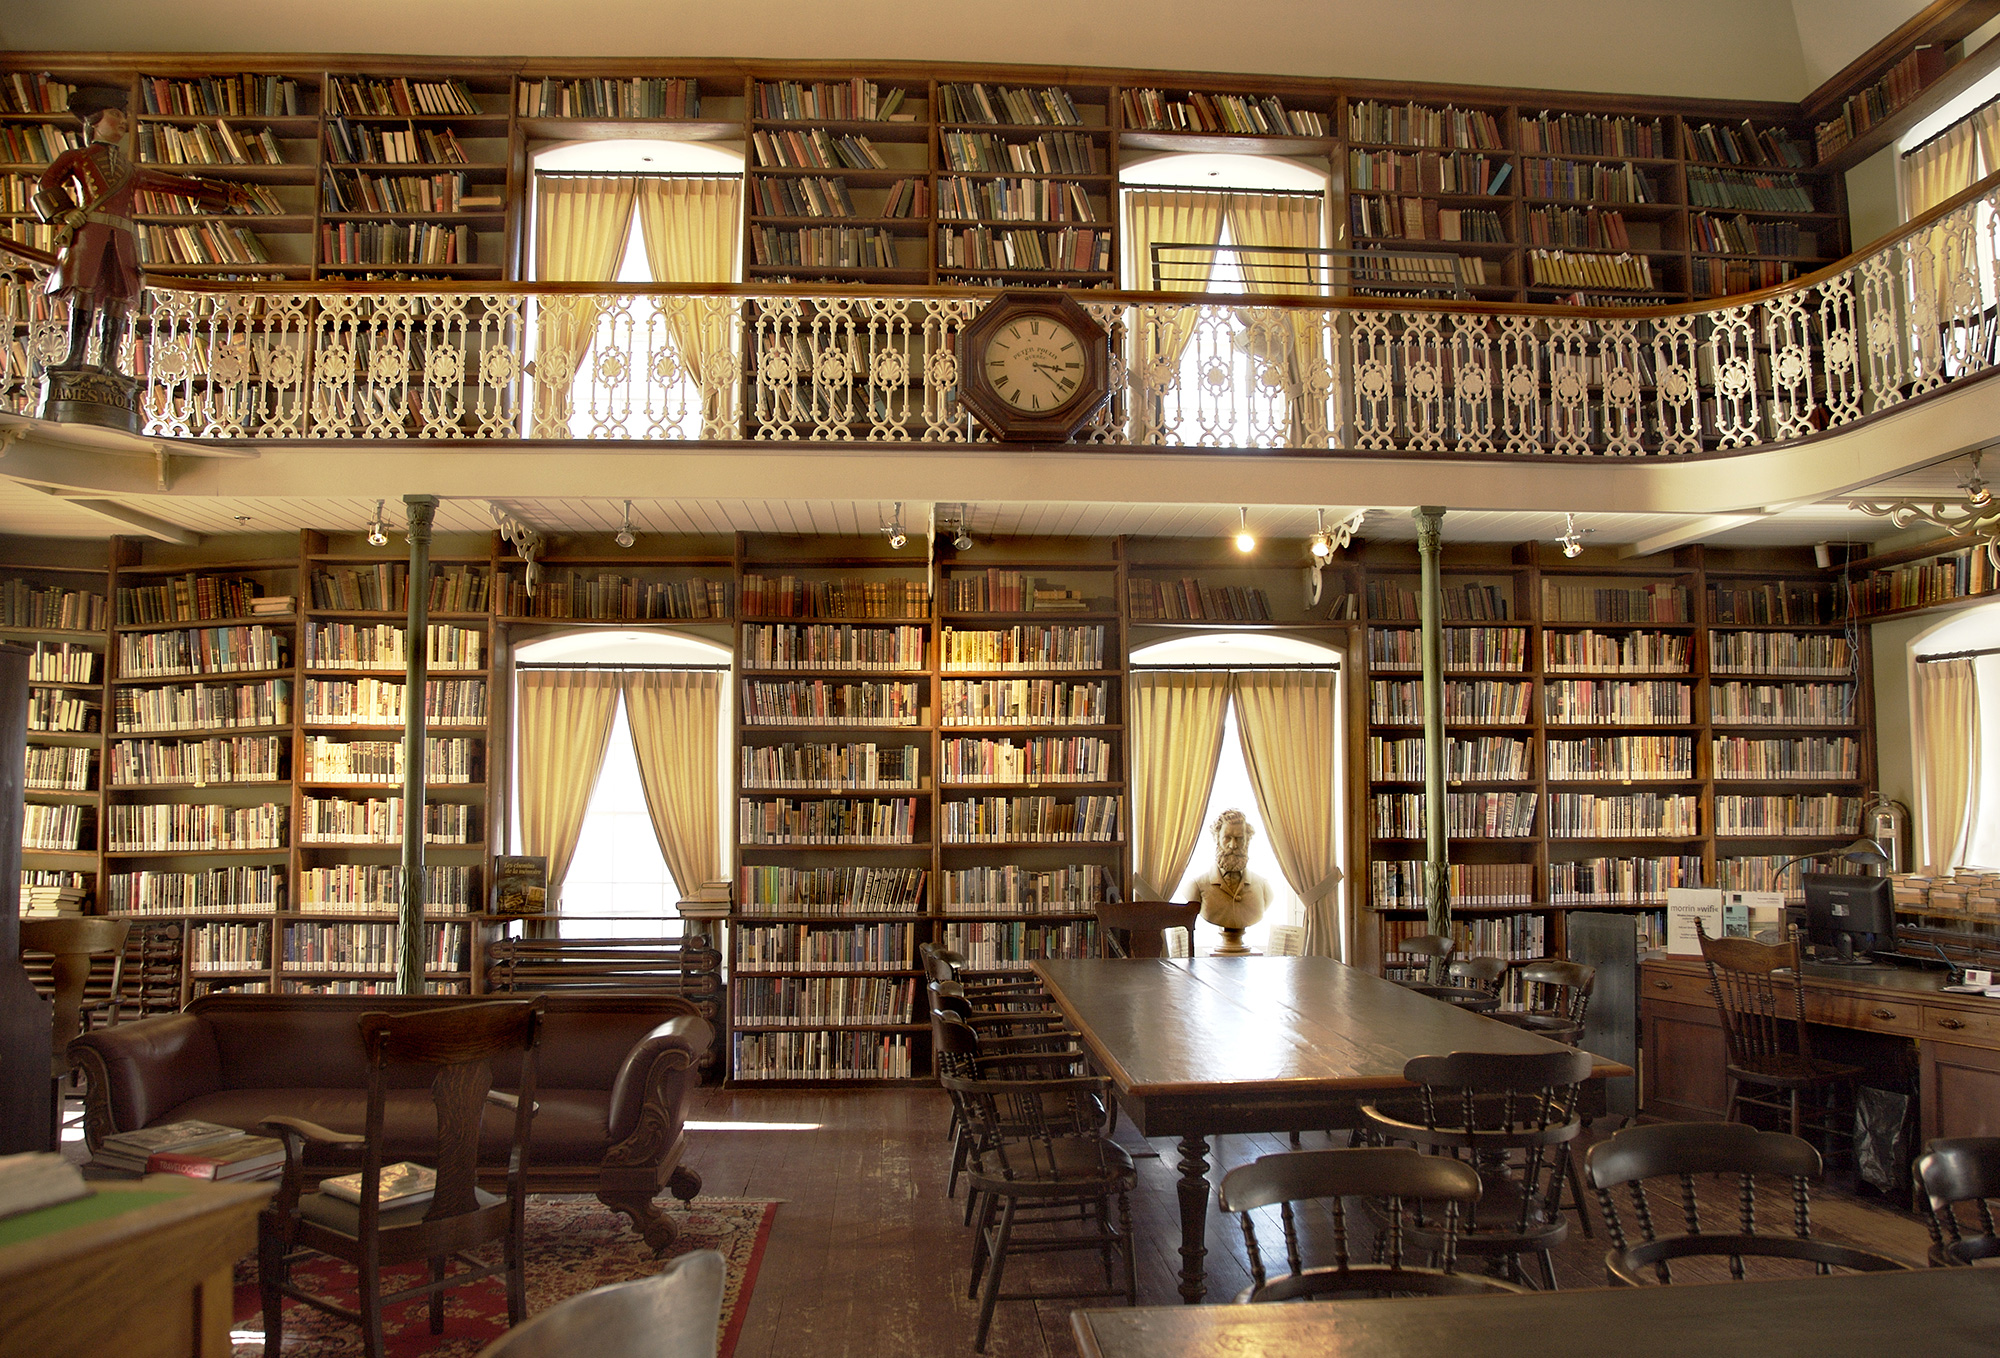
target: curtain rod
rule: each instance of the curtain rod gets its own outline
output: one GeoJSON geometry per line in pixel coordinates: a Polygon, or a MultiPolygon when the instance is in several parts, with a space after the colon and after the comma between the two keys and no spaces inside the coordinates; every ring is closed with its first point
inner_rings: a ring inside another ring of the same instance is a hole
{"type": "Polygon", "coordinates": [[[2000,94],[1996,94],[1968,111],[1955,121],[1900,154],[1904,158],[1913,155],[1946,136],[1981,112],[2000,102],[2000,94]]]}
{"type": "Polygon", "coordinates": [[[699,664],[587,662],[518,662],[514,667],[516,671],[570,671],[593,672],[662,671],[693,671],[727,673],[733,668],[725,664],[699,664]]]}
{"type": "Polygon", "coordinates": [[[1131,668],[1131,674],[1186,672],[1221,672],[1244,673],[1298,671],[1326,671],[1341,668],[1338,660],[1324,662],[1266,663],[1244,664],[1169,664],[1155,665],[1135,661],[1131,668]]]}
{"type": "Polygon", "coordinates": [[[2000,646],[1945,653],[1939,653],[1915,657],[1915,664],[1938,663],[1958,659],[1968,659],[2000,654],[2000,646]]]}
{"type": "Polygon", "coordinates": [[[1156,191],[1174,193],[1193,193],[1214,194],[1225,197],[1232,195],[1259,197],[1295,197],[1321,199],[1325,198],[1325,192],[1320,190],[1290,190],[1210,187],[1182,185],[1127,183],[1120,186],[1128,192],[1156,191]]]}
{"type": "Polygon", "coordinates": [[[567,171],[535,170],[535,178],[572,179],[580,180],[597,179],[683,179],[729,181],[741,180],[742,173],[688,172],[596,171],[567,171]]]}

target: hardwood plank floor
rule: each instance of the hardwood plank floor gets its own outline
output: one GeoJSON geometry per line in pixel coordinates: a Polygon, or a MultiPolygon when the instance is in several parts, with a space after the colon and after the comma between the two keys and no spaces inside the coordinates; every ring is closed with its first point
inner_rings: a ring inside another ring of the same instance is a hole
{"type": "MultiPolygon", "coordinates": [[[[691,1120],[736,1127],[692,1131],[690,1163],[702,1174],[708,1194],[783,1198],[737,1352],[740,1358],[915,1358],[971,1352],[978,1306],[966,1296],[972,1235],[962,1224],[963,1201],[945,1198],[947,1101],[936,1088],[910,1087],[848,1090],[704,1089],[690,1112],[691,1120]]],[[[1170,1139],[1150,1143],[1159,1156],[1137,1160],[1139,1185],[1132,1199],[1141,1305],[1178,1303],[1178,1156],[1170,1139]]],[[[1815,1234],[1921,1263],[1929,1242],[1917,1218],[1828,1185],[1813,1195],[1815,1234]]],[[[1076,1358],[1068,1318],[1073,1306],[1110,1303],[1001,1302],[986,1351],[996,1358],[1076,1358]]],[[[1212,1215],[1208,1232],[1210,1300],[1226,1300],[1248,1283],[1247,1267],[1236,1223],[1212,1215]]],[[[1561,1286],[1602,1286],[1604,1232],[1600,1222],[1595,1240],[1575,1232],[1555,1256],[1561,1286]]],[[[1290,1146],[1280,1135],[1222,1137],[1212,1151],[1211,1182],[1234,1166],[1290,1146]]],[[[1090,1286],[1096,1261],[1074,1255],[1035,1261],[1032,1266],[1090,1286]]],[[[1760,1190],[1760,1216],[1780,1226],[1790,1220],[1789,1187],[1760,1190]]],[[[1704,1186],[1703,1199],[1724,1215],[1733,1209],[1734,1183],[1704,1186]]],[[[1308,1147],[1329,1143],[1308,1135],[1308,1147]]]]}

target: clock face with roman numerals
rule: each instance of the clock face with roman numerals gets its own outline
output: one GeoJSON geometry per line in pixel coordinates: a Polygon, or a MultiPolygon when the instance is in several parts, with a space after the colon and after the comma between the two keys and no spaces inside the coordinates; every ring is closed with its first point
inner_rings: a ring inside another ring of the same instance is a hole
{"type": "Polygon", "coordinates": [[[981,358],[983,375],[995,393],[1012,408],[1027,413],[1051,412],[1070,403],[1079,393],[1086,378],[1084,344],[1078,335],[1062,322],[1046,315],[1025,315],[1002,326],[988,340],[981,358]]]}

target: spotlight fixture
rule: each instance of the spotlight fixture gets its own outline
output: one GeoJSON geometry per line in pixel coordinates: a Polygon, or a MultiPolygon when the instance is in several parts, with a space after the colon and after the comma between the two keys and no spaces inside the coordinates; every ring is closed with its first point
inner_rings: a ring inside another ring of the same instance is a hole
{"type": "Polygon", "coordinates": [[[1582,554],[1583,548],[1583,537],[1594,530],[1577,526],[1575,513],[1566,513],[1566,532],[1556,540],[1561,545],[1564,556],[1568,558],[1574,558],[1582,554]]]}
{"type": "Polygon", "coordinates": [[[1257,545],[1256,538],[1249,529],[1247,523],[1247,507],[1239,507],[1239,528],[1234,538],[1235,546],[1240,552],[1247,553],[1254,551],[1257,545]]]}
{"type": "Polygon", "coordinates": [[[1992,492],[1980,472],[1980,465],[1984,450],[1978,450],[1971,454],[1970,467],[1960,480],[1959,484],[1969,505],[1978,509],[1984,509],[1993,502],[1992,492]]]}
{"type": "Polygon", "coordinates": [[[623,521],[620,531],[615,536],[614,540],[619,547],[628,549],[634,546],[636,539],[631,527],[631,502],[628,498],[624,503],[624,514],[623,521]]]}
{"type": "Polygon", "coordinates": [[[388,539],[383,518],[384,500],[378,500],[373,520],[370,525],[367,540],[370,545],[379,547],[387,544],[388,539]]]}
{"type": "Polygon", "coordinates": [[[887,535],[889,544],[892,550],[900,550],[908,543],[908,536],[900,522],[902,502],[895,502],[894,512],[890,523],[881,527],[880,531],[887,535]]]}
{"type": "Polygon", "coordinates": [[[1317,528],[1309,543],[1309,550],[1315,561],[1322,563],[1330,559],[1334,551],[1333,539],[1327,532],[1324,509],[1318,509],[1316,513],[1317,528]]]}
{"type": "Polygon", "coordinates": [[[968,551],[975,545],[974,540],[967,530],[962,525],[953,541],[954,548],[958,551],[968,551]]]}

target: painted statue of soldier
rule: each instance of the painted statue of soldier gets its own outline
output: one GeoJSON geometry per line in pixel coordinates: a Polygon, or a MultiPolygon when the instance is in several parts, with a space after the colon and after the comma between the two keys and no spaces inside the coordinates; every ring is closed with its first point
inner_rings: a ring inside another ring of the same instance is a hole
{"type": "Polygon", "coordinates": [[[81,367],[92,324],[103,318],[96,368],[113,373],[131,309],[142,285],[133,214],[136,193],[143,189],[191,196],[211,210],[248,206],[242,187],[211,184],[136,165],[121,147],[129,127],[127,91],[113,86],[83,86],[70,95],[69,108],[80,120],[89,144],[62,153],[42,174],[32,203],[39,219],[57,227],[58,262],[46,285],[49,295],[67,295],[71,304],[67,354],[60,368],[73,370],[81,367]]]}

